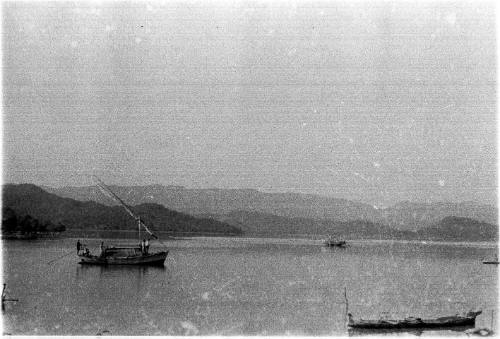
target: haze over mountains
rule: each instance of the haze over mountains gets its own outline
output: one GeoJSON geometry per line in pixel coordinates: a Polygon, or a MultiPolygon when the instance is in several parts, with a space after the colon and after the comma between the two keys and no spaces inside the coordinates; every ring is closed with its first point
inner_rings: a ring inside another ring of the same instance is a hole
{"type": "MultiPolygon", "coordinates": [[[[189,189],[179,186],[149,185],[151,186],[110,186],[127,203],[134,205],[146,203],[155,203],[163,205],[171,209],[194,215],[223,215],[237,211],[248,211],[290,218],[304,218],[318,220],[329,219],[337,222],[364,221],[386,225],[394,229],[414,231],[431,226],[448,216],[471,218],[481,222],[497,224],[498,211],[496,207],[488,205],[483,205],[472,202],[452,203],[419,203],[403,202],[385,209],[378,209],[368,204],[341,199],[309,194],[289,193],[267,193],[251,189],[189,189]]],[[[103,195],[97,187],[93,186],[83,187],[65,187],[59,188],[43,187],[48,191],[61,196],[83,201],[94,201],[104,204],[112,205],[116,203],[103,195]]]]}
{"type": "MultiPolygon", "coordinates": [[[[66,225],[69,230],[81,229],[92,230],[125,230],[129,231],[137,229],[137,222],[120,206],[109,206],[100,204],[93,201],[78,201],[49,193],[34,185],[27,184],[19,185],[4,185],[2,195],[4,208],[10,208],[20,215],[29,215],[43,221],[48,220],[66,225]]],[[[152,203],[146,203],[132,206],[135,213],[139,216],[155,231],[181,233],[185,232],[190,233],[194,232],[202,234],[206,233],[225,234],[229,235],[242,233],[239,229],[217,220],[198,218],[168,209],[161,205],[152,203]]]]}
{"type": "MultiPolygon", "coordinates": [[[[472,218],[453,215],[441,216],[447,213],[472,214],[480,218],[491,218],[493,213],[488,207],[471,204],[437,204],[433,205],[401,204],[393,208],[397,213],[384,215],[377,214],[378,210],[368,205],[343,200],[311,195],[291,194],[271,194],[250,190],[187,190],[179,187],[139,186],[135,187],[111,187],[114,191],[128,203],[138,215],[156,230],[177,233],[234,235],[281,237],[323,237],[327,235],[334,235],[348,239],[384,239],[462,241],[494,241],[498,239],[498,228],[495,224],[472,218]],[[416,229],[406,229],[377,221],[377,218],[387,218],[387,215],[396,220],[424,220],[416,229]],[[173,199],[177,197],[176,205],[166,207],[159,203],[158,197],[173,199]],[[255,210],[229,210],[230,207],[239,207],[247,204],[255,210]],[[182,209],[196,212],[196,217],[177,211],[182,209]],[[298,211],[309,211],[303,216],[297,216],[298,211]],[[318,208],[315,203],[323,207],[325,212],[318,208]]],[[[135,230],[136,223],[120,206],[116,206],[95,187],[65,188],[61,195],[77,195],[81,200],[58,196],[34,185],[23,184],[19,185],[4,185],[3,190],[3,204],[20,215],[28,214],[38,219],[64,223],[71,230],[135,230]]],[[[47,188],[54,191],[60,190],[47,188]]]]}
{"type": "Polygon", "coordinates": [[[450,241],[496,241],[498,237],[498,226],[468,218],[450,216],[442,219],[430,226],[422,228],[416,231],[398,230],[382,224],[361,220],[346,221],[342,222],[326,219],[320,220],[301,218],[289,218],[255,212],[236,211],[224,215],[212,216],[216,219],[240,228],[248,235],[264,235],[273,236],[280,235],[291,236],[320,235],[333,235],[347,239],[370,239],[393,240],[427,240],[450,241]]]}

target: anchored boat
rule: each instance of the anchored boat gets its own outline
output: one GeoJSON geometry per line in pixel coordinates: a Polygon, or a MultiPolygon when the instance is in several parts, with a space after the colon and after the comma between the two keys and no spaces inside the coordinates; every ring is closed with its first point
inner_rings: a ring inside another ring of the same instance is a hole
{"type": "Polygon", "coordinates": [[[135,247],[131,246],[115,247],[104,248],[100,255],[85,254],[85,253],[78,255],[81,259],[80,264],[109,265],[164,265],[164,262],[168,254],[168,251],[153,253],[144,253],[139,246],[135,247]]]}
{"type": "Polygon", "coordinates": [[[324,240],[324,245],[328,247],[342,247],[346,246],[346,241],[341,239],[337,239],[331,236],[328,239],[324,240]]]}
{"type": "Polygon", "coordinates": [[[392,329],[415,328],[440,328],[464,326],[474,326],[476,317],[483,312],[480,310],[478,311],[470,311],[463,315],[458,315],[427,319],[411,317],[398,320],[385,319],[373,320],[365,320],[363,319],[355,320],[350,312],[348,314],[348,326],[352,328],[373,329],[392,329]]]}
{"type": "Polygon", "coordinates": [[[485,260],[484,259],[483,264],[494,264],[498,265],[499,263],[498,256],[496,256],[495,259],[491,260],[485,260]]]}
{"type": "Polygon", "coordinates": [[[99,179],[96,177],[98,187],[107,195],[111,197],[123,206],[126,211],[138,222],[139,242],[138,246],[114,246],[108,247],[101,243],[101,252],[98,256],[93,254],[86,248],[82,248],[79,242],[77,244],[77,250],[80,260],[79,264],[106,265],[163,265],[169,251],[163,251],[152,253],[149,252],[149,241],[151,238],[159,240],[157,236],[151,232],[141,219],[133,213],[132,209],[126,204],[99,179]],[[141,229],[144,228],[150,239],[143,239],[141,242],[141,229]]]}
{"type": "Polygon", "coordinates": [[[389,319],[383,318],[376,320],[355,319],[348,310],[347,290],[345,287],[344,292],[346,310],[346,314],[348,318],[347,324],[350,329],[349,330],[357,331],[372,330],[395,331],[407,329],[418,329],[422,330],[427,329],[455,329],[475,326],[476,317],[482,313],[482,310],[474,311],[470,311],[462,315],[457,314],[453,316],[449,316],[425,319],[413,317],[409,317],[402,319],[389,319]]]}

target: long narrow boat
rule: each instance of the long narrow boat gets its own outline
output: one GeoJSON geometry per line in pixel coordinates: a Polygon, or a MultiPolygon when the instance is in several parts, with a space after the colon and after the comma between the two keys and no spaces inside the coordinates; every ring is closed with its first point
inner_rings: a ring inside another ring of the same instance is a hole
{"type": "Polygon", "coordinates": [[[495,256],[495,259],[489,260],[485,260],[484,259],[483,264],[496,264],[498,265],[499,263],[498,256],[495,256]]]}
{"type": "Polygon", "coordinates": [[[346,241],[342,239],[337,239],[331,236],[323,241],[324,245],[328,247],[342,247],[346,246],[346,241]]]}
{"type": "Polygon", "coordinates": [[[152,253],[149,253],[149,241],[146,243],[144,238],[141,242],[141,229],[143,228],[149,234],[150,238],[159,239],[156,235],[152,233],[149,229],[139,217],[133,213],[131,208],[126,204],[99,179],[96,177],[98,187],[104,192],[122,205],[129,214],[138,222],[139,238],[139,245],[135,246],[115,246],[105,247],[103,242],[101,245],[101,252],[98,256],[93,254],[86,248],[81,248],[78,242],[78,255],[80,259],[79,264],[102,265],[164,265],[169,250],[152,253]]]}
{"type": "Polygon", "coordinates": [[[441,328],[463,326],[474,326],[476,317],[483,312],[480,310],[478,311],[470,311],[464,315],[458,315],[427,319],[411,317],[399,320],[382,319],[376,320],[366,320],[362,319],[356,320],[353,318],[352,314],[348,313],[349,320],[348,321],[348,326],[352,328],[375,329],[392,329],[415,328],[441,328]]]}

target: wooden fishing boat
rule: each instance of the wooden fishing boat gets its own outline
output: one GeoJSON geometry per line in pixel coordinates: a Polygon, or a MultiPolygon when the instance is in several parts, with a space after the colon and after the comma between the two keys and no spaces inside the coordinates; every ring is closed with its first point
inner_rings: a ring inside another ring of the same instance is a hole
{"type": "Polygon", "coordinates": [[[348,326],[352,328],[373,329],[392,329],[415,328],[442,328],[462,326],[474,326],[476,317],[483,312],[480,310],[478,311],[470,311],[463,315],[458,315],[427,319],[411,317],[399,320],[382,319],[376,320],[366,320],[362,319],[356,320],[353,318],[352,314],[348,313],[348,326]]]}
{"type": "Polygon", "coordinates": [[[100,255],[95,255],[83,253],[78,256],[81,258],[80,264],[107,265],[163,265],[169,251],[165,251],[153,253],[143,253],[140,246],[129,246],[131,247],[124,246],[122,247],[113,247],[105,248],[100,255]]]}
{"type": "Polygon", "coordinates": [[[487,260],[483,261],[483,264],[496,264],[498,265],[499,263],[498,256],[495,256],[495,258],[491,260],[487,260]]]}
{"type": "Polygon", "coordinates": [[[341,239],[336,239],[332,237],[327,238],[329,239],[324,240],[324,245],[328,247],[342,247],[346,246],[346,241],[341,239]]]}
{"type": "Polygon", "coordinates": [[[498,265],[500,262],[498,261],[494,261],[495,260],[491,261],[483,261],[483,264],[494,264],[498,265]]]}
{"type": "Polygon", "coordinates": [[[131,208],[126,204],[100,180],[96,178],[98,187],[107,195],[111,197],[122,205],[125,209],[138,223],[139,245],[135,246],[104,246],[104,242],[101,243],[101,252],[98,256],[93,254],[85,247],[81,247],[78,241],[77,249],[77,253],[80,259],[79,264],[100,265],[163,265],[168,254],[168,250],[153,253],[149,253],[149,241],[151,238],[159,240],[157,236],[153,234],[140,218],[134,214],[131,208]],[[147,241],[141,238],[141,231],[142,227],[149,235],[147,241]]]}

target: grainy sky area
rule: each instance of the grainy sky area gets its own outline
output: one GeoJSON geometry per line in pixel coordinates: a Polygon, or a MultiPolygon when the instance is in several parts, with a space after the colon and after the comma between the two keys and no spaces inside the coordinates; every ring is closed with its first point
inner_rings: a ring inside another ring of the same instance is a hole
{"type": "Polygon", "coordinates": [[[401,201],[472,201],[496,204],[496,62],[495,3],[482,1],[348,1],[266,1],[92,2],[3,2],[3,169],[5,182],[27,182],[53,186],[93,184],[88,175],[96,174],[109,184],[175,184],[195,188],[253,188],[275,192],[293,191],[339,197],[385,206],[401,201]]]}

